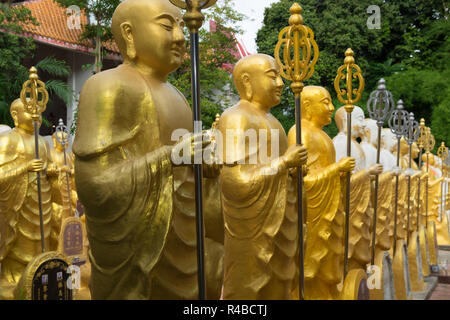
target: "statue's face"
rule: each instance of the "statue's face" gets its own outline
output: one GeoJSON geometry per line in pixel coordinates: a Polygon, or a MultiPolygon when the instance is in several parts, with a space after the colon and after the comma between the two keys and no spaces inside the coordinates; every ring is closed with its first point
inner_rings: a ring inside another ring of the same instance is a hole
{"type": "Polygon", "coordinates": [[[283,80],[281,79],[279,67],[274,59],[270,57],[264,58],[261,57],[261,63],[253,63],[249,67],[247,71],[253,95],[252,100],[260,104],[269,108],[278,105],[281,101],[281,96],[284,85],[283,80]]]}
{"type": "Polygon", "coordinates": [[[418,157],[419,153],[419,149],[416,143],[414,142],[412,145],[412,158],[415,159],[418,157]]]}
{"type": "Polygon", "coordinates": [[[364,113],[361,108],[357,107],[355,107],[352,113],[352,136],[356,137],[360,137],[364,135],[365,125],[366,127],[365,122],[364,113]]]}
{"type": "MultiPolygon", "coordinates": [[[[15,123],[15,126],[24,130],[28,132],[33,132],[34,130],[34,126],[33,122],[32,115],[26,111],[24,106],[22,102],[18,99],[18,100],[14,101],[15,106],[11,112],[11,115],[15,123]]],[[[40,114],[38,122],[39,126],[39,128],[42,122],[42,117],[40,114]]]]}
{"type": "Polygon", "coordinates": [[[68,137],[67,133],[63,132],[55,132],[52,136],[52,138],[53,144],[55,148],[61,151],[65,149],[67,149],[68,143],[68,137]],[[65,148],[58,140],[57,137],[58,137],[60,141],[64,141],[62,139],[64,138],[66,142],[65,148]]]}
{"type": "Polygon", "coordinates": [[[139,12],[134,12],[134,18],[132,21],[132,29],[133,41],[136,52],[136,62],[139,62],[149,67],[162,75],[166,75],[177,69],[182,63],[185,51],[185,38],[183,32],[184,24],[180,10],[168,1],[156,0],[146,2],[139,12]]]}
{"type": "Polygon", "coordinates": [[[381,136],[382,140],[381,143],[383,148],[389,150],[387,151],[393,152],[394,148],[395,147],[397,142],[395,136],[390,129],[383,129],[382,132],[381,136]]]}
{"type": "Polygon", "coordinates": [[[312,90],[316,90],[316,94],[311,97],[310,100],[309,112],[311,116],[311,120],[317,124],[322,127],[331,123],[332,119],[332,114],[335,109],[330,95],[328,91],[324,88],[315,88],[312,90]]]}
{"type": "Polygon", "coordinates": [[[402,137],[400,144],[401,149],[400,150],[401,154],[404,155],[409,153],[409,145],[407,141],[403,138],[402,137]]]}
{"type": "Polygon", "coordinates": [[[364,139],[365,141],[374,145],[378,144],[377,143],[378,138],[377,133],[378,128],[376,122],[373,120],[369,118],[364,120],[365,127],[364,130],[364,139]]]}

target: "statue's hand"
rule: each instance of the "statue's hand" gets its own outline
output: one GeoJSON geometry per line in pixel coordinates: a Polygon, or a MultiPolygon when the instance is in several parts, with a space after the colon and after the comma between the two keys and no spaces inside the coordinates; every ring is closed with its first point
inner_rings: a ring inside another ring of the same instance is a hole
{"type": "Polygon", "coordinates": [[[203,133],[193,134],[186,138],[182,138],[172,149],[171,154],[171,160],[174,165],[190,165],[194,164],[194,159],[200,159],[203,163],[203,151],[211,142],[209,135],[205,132],[201,132],[203,133]]]}
{"type": "Polygon", "coordinates": [[[59,169],[60,171],[60,173],[67,173],[71,174],[71,168],[69,166],[65,165],[64,165],[59,169]]]}
{"type": "Polygon", "coordinates": [[[380,164],[375,164],[369,168],[369,171],[370,175],[377,175],[381,174],[383,170],[383,166],[380,164]]]}
{"type": "Polygon", "coordinates": [[[45,169],[44,165],[45,165],[43,160],[41,159],[34,159],[30,161],[29,161],[27,165],[27,171],[32,172],[39,172],[44,170],[45,169]]]}
{"type": "Polygon", "coordinates": [[[282,156],[287,168],[292,168],[301,166],[306,164],[308,155],[307,154],[307,150],[304,146],[296,145],[292,145],[287,149],[286,153],[282,156]]]}
{"type": "Polygon", "coordinates": [[[344,157],[346,158],[342,158],[338,163],[339,170],[342,172],[350,172],[354,170],[355,166],[355,158],[351,157],[344,157]]]}

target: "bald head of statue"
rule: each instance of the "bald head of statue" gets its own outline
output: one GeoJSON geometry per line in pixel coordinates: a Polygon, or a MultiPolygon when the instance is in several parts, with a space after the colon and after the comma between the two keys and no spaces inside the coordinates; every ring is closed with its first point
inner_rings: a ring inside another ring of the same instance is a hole
{"type": "Polygon", "coordinates": [[[233,78],[235,86],[240,96],[241,100],[246,100],[262,110],[269,112],[271,107],[278,105],[281,101],[281,95],[284,84],[280,74],[280,69],[275,60],[275,59],[268,55],[262,54],[253,54],[238,61],[233,70],[233,78]]]}
{"type": "MultiPolygon", "coordinates": [[[[27,132],[32,133],[34,132],[34,125],[31,113],[27,111],[21,99],[15,99],[10,106],[10,114],[14,121],[15,128],[20,128],[27,132]]],[[[38,124],[39,128],[42,123],[42,115],[39,115],[38,124]]]]}
{"type": "Polygon", "coordinates": [[[319,86],[305,86],[301,94],[302,112],[303,118],[311,122],[318,127],[322,128],[322,127],[331,123],[332,119],[332,114],[335,109],[330,95],[327,89],[319,86]]]}
{"type": "Polygon", "coordinates": [[[185,52],[185,38],[183,32],[184,24],[180,10],[168,0],[126,0],[119,4],[113,15],[112,22],[112,32],[115,40],[126,63],[134,63],[150,73],[165,77],[180,66],[185,52]]]}
{"type": "MultiPolygon", "coordinates": [[[[364,112],[360,107],[356,106],[351,114],[352,128],[352,137],[361,137],[364,133],[366,124],[365,123],[365,117],[364,112]]],[[[338,128],[340,133],[341,132],[347,133],[347,112],[343,106],[336,111],[335,116],[335,121],[338,128]]]]}

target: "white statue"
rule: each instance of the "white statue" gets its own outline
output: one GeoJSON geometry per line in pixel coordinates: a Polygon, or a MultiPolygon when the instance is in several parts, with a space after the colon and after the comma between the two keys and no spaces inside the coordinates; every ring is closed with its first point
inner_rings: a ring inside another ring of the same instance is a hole
{"type": "Polygon", "coordinates": [[[385,172],[393,170],[397,163],[396,157],[393,152],[396,152],[397,142],[395,134],[388,128],[383,128],[381,135],[381,145],[380,162],[383,166],[383,171],[385,172]]]}

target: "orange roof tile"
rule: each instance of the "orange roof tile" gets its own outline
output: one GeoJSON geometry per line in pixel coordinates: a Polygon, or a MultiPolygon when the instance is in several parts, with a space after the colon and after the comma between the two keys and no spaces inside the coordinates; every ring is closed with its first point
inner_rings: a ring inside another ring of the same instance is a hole
{"type": "MultiPolygon", "coordinates": [[[[38,26],[28,24],[25,28],[26,32],[32,35],[35,40],[79,51],[87,52],[91,52],[95,49],[91,42],[86,40],[81,43],[79,39],[82,32],[82,28],[69,28],[68,24],[69,18],[66,8],[60,7],[57,3],[52,0],[32,0],[19,3],[31,10],[32,14],[39,22],[38,26]]],[[[119,49],[114,41],[104,42],[103,45],[113,56],[113,58],[119,58],[119,49]]],[[[83,10],[80,16],[80,21],[81,27],[87,24],[88,20],[86,15],[83,10]]]]}

